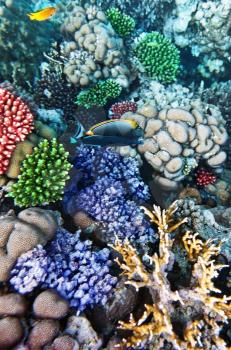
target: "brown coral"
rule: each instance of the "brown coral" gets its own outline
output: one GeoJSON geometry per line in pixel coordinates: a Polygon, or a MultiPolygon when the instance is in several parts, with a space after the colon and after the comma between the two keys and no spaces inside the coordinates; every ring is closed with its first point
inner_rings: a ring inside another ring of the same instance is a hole
{"type": "Polygon", "coordinates": [[[220,297],[211,295],[212,292],[221,293],[219,289],[215,287],[213,279],[219,276],[219,272],[225,265],[217,264],[213,258],[220,253],[220,245],[216,246],[211,240],[202,243],[197,234],[186,233],[183,239],[183,243],[192,265],[191,280],[188,286],[177,290],[172,290],[168,277],[168,273],[172,268],[175,259],[172,249],[174,241],[170,234],[176,230],[185,220],[174,224],[173,215],[177,208],[176,202],[166,211],[154,206],[153,213],[146,209],[146,213],[157,226],[160,238],[159,252],[148,258],[153,268],[151,272],[143,265],[135,250],[128,241],[124,244],[118,241],[114,247],[123,257],[123,263],[117,261],[127,279],[126,283],[134,286],[137,290],[145,286],[149,289],[153,304],[145,306],[146,310],[141,318],[137,322],[132,315],[129,322],[120,322],[120,329],[132,331],[132,337],[123,341],[128,346],[144,346],[151,350],[163,349],[165,340],[178,350],[204,349],[209,350],[215,349],[219,350],[228,348],[224,340],[219,336],[222,324],[227,322],[231,315],[231,297],[224,296],[220,297]],[[175,324],[180,324],[180,328],[184,330],[181,337],[176,329],[175,324]]]}

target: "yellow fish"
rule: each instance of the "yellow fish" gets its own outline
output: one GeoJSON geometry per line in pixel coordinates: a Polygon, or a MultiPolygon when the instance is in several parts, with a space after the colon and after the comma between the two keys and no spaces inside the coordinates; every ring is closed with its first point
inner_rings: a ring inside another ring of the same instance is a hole
{"type": "Polygon", "coordinates": [[[26,14],[29,16],[30,20],[42,21],[46,20],[52,16],[57,10],[55,7],[48,7],[33,13],[26,14]]]}

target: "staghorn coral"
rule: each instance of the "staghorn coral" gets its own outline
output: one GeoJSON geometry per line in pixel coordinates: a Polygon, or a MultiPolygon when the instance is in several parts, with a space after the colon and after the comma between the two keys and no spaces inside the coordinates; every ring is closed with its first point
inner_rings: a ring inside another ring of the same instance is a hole
{"type": "Polygon", "coordinates": [[[134,53],[143,67],[145,72],[148,77],[154,78],[161,81],[165,83],[169,83],[175,80],[177,74],[179,70],[180,61],[179,50],[165,37],[161,34],[157,32],[152,32],[148,33],[142,33],[137,39],[134,48],[134,53]]]}
{"type": "Polygon", "coordinates": [[[207,165],[215,170],[221,168],[226,159],[226,154],[221,147],[226,142],[228,137],[225,126],[225,122],[221,115],[220,111],[214,107],[203,111],[201,107],[196,108],[192,102],[192,109],[188,110],[180,108],[166,108],[158,112],[154,106],[149,102],[138,109],[136,113],[127,112],[120,118],[125,119],[132,119],[137,121],[140,127],[144,129],[144,143],[138,146],[138,152],[142,154],[154,170],[153,177],[155,182],[167,189],[172,188],[176,188],[178,182],[185,178],[187,171],[185,174],[185,161],[196,164],[203,160],[207,165]]]}
{"type": "Polygon", "coordinates": [[[109,250],[105,248],[99,251],[93,251],[92,242],[88,240],[84,241],[80,241],[80,231],[73,234],[61,228],[56,231],[56,235],[54,240],[44,248],[40,246],[35,247],[34,250],[20,256],[14,268],[11,272],[11,277],[10,282],[16,290],[23,294],[28,293],[38,286],[55,290],[65,299],[69,301],[70,305],[80,312],[87,308],[99,304],[105,305],[113,290],[118,278],[112,276],[109,271],[111,263],[109,259],[109,250]]]}
{"type": "Polygon", "coordinates": [[[29,208],[22,211],[17,216],[12,212],[9,213],[0,217],[0,262],[1,266],[0,273],[0,282],[8,280],[10,270],[18,257],[25,252],[32,249],[38,244],[45,245],[53,236],[58,226],[60,219],[56,212],[49,210],[45,210],[38,208],[29,208]]]}
{"type": "Polygon", "coordinates": [[[180,47],[185,48],[189,47],[193,56],[198,57],[200,63],[198,70],[203,77],[212,79],[216,76],[221,76],[230,70],[230,62],[229,58],[231,46],[230,39],[230,23],[231,5],[230,1],[224,0],[207,0],[203,1],[195,0],[177,0],[174,11],[166,16],[163,31],[168,37],[172,37],[175,43],[180,47]]]}
{"type": "Polygon", "coordinates": [[[171,344],[174,349],[182,350],[197,349],[215,350],[228,349],[226,342],[219,336],[222,329],[222,324],[226,323],[231,316],[231,296],[218,296],[221,291],[215,287],[213,279],[217,277],[220,271],[226,265],[217,264],[213,258],[219,254],[220,248],[209,240],[204,242],[195,234],[186,232],[182,240],[185,249],[192,264],[190,285],[185,288],[172,289],[168,277],[168,272],[172,267],[175,258],[172,248],[175,240],[170,235],[187,220],[185,219],[174,224],[173,216],[177,209],[176,201],[165,211],[155,206],[152,212],[144,208],[151,221],[157,225],[160,239],[159,251],[149,258],[152,268],[151,272],[143,265],[135,250],[127,240],[124,244],[117,240],[114,249],[122,255],[123,261],[116,260],[127,279],[125,283],[133,286],[138,290],[143,287],[148,287],[153,304],[145,305],[145,310],[142,316],[137,322],[132,315],[128,323],[121,320],[119,328],[133,332],[129,339],[124,339],[124,347],[146,348],[156,350],[163,348],[165,342],[171,344]],[[177,332],[177,328],[173,325],[178,322],[183,331],[181,338],[177,332]]]}
{"type": "Polygon", "coordinates": [[[70,1],[67,7],[65,19],[61,29],[67,40],[62,43],[62,54],[64,58],[64,72],[68,81],[76,86],[85,87],[100,80],[110,78],[114,79],[122,86],[127,88],[132,78],[127,61],[125,47],[122,39],[116,33],[107,19],[104,13],[95,6],[89,6],[85,8],[78,5],[78,1],[70,1]]]}
{"type": "Polygon", "coordinates": [[[112,8],[109,8],[105,13],[111,24],[116,33],[123,37],[128,35],[131,34],[135,27],[135,22],[133,18],[121,12],[118,8],[112,8]]]}
{"type": "Polygon", "coordinates": [[[16,183],[12,185],[11,190],[8,195],[9,197],[13,197],[16,205],[21,206],[34,206],[41,204],[58,201],[62,196],[63,190],[65,183],[69,177],[68,173],[72,165],[67,160],[68,154],[65,150],[62,144],[58,144],[56,139],[52,139],[50,142],[45,139],[39,143],[38,147],[35,147],[32,154],[26,157],[22,164],[21,172],[16,183]]]}
{"type": "Polygon", "coordinates": [[[105,106],[109,100],[117,98],[120,94],[122,90],[122,88],[117,82],[112,80],[113,79],[107,79],[109,80],[102,81],[98,83],[94,86],[86,90],[81,91],[77,96],[76,104],[77,104],[84,107],[88,109],[95,106],[105,106]]]}

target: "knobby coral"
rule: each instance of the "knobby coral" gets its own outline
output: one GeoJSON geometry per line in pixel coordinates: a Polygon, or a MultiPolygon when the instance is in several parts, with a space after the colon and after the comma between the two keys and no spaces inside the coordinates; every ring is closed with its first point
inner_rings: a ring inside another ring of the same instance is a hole
{"type": "Polygon", "coordinates": [[[131,34],[135,27],[135,22],[133,18],[129,16],[124,14],[117,8],[111,7],[113,8],[109,8],[106,12],[106,15],[115,31],[121,36],[125,36],[131,34]]]}
{"type": "Polygon", "coordinates": [[[142,34],[137,40],[134,50],[136,56],[144,68],[146,73],[149,77],[156,78],[161,81],[168,83],[174,81],[179,70],[180,59],[179,55],[179,51],[166,37],[161,34],[157,32],[152,32],[148,33],[142,34]]]}
{"type": "Polygon", "coordinates": [[[126,284],[132,285],[138,290],[143,287],[148,287],[154,304],[145,305],[145,312],[137,322],[132,315],[129,322],[120,322],[120,329],[132,331],[132,336],[123,342],[128,347],[147,348],[156,350],[164,348],[166,342],[171,344],[176,350],[210,349],[228,349],[226,342],[220,336],[222,324],[226,323],[231,316],[231,296],[218,297],[220,290],[215,287],[213,279],[217,277],[220,271],[225,265],[217,264],[214,258],[219,254],[220,246],[215,245],[211,240],[204,242],[195,234],[186,232],[182,240],[189,259],[192,265],[190,285],[186,288],[181,288],[177,290],[172,289],[168,277],[168,273],[171,269],[175,258],[172,249],[174,241],[171,235],[186,219],[174,224],[173,215],[177,208],[177,204],[173,203],[167,211],[155,206],[153,212],[144,209],[151,221],[157,225],[160,239],[159,252],[148,258],[153,268],[151,272],[143,265],[135,250],[128,241],[121,243],[118,239],[114,247],[123,257],[123,262],[117,261],[127,279],[126,284]],[[181,337],[177,332],[177,323],[183,330],[181,337]]]}
{"type": "Polygon", "coordinates": [[[116,98],[121,94],[122,88],[117,82],[112,80],[113,79],[109,79],[104,81],[100,82],[91,88],[88,89],[83,91],[78,94],[76,103],[81,106],[83,106],[86,108],[90,108],[96,106],[103,106],[107,104],[108,100],[116,98]]]}
{"type": "Polygon", "coordinates": [[[117,278],[111,275],[109,269],[111,262],[109,258],[110,251],[106,248],[99,251],[93,251],[92,242],[88,240],[84,241],[80,241],[80,231],[73,234],[63,229],[59,228],[56,233],[55,239],[44,248],[38,246],[20,257],[11,273],[11,283],[18,292],[23,294],[28,293],[38,286],[54,289],[75,308],[80,312],[86,308],[99,304],[104,305],[110,296],[117,281],[117,278]]]}
{"type": "Polygon", "coordinates": [[[24,140],[28,134],[32,131],[33,127],[33,120],[34,118],[26,103],[22,101],[20,97],[17,97],[7,90],[0,87],[0,175],[5,173],[8,168],[11,156],[15,148],[17,143],[24,140]]]}
{"type": "Polygon", "coordinates": [[[16,183],[12,185],[11,190],[8,196],[14,198],[16,205],[23,206],[34,206],[41,204],[54,202],[62,198],[63,189],[66,181],[69,177],[68,173],[72,165],[67,160],[68,154],[65,150],[62,144],[58,144],[56,139],[52,139],[50,142],[45,139],[39,143],[38,147],[35,147],[33,153],[26,157],[22,164],[21,172],[16,183]]]}

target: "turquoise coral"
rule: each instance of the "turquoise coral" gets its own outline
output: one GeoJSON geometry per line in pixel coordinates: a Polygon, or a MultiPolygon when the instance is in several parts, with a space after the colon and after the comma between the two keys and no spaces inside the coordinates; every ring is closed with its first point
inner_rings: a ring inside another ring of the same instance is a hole
{"type": "Polygon", "coordinates": [[[131,34],[135,27],[135,20],[131,17],[122,13],[118,8],[113,8],[115,7],[111,8],[106,11],[106,15],[110,22],[113,28],[116,32],[118,34],[121,36],[126,36],[130,34],[131,34]]]}
{"type": "Polygon", "coordinates": [[[122,88],[117,82],[111,79],[107,79],[109,80],[102,81],[87,90],[82,91],[78,94],[76,103],[81,106],[83,106],[86,108],[90,108],[94,106],[103,106],[107,104],[108,100],[116,98],[121,94],[122,88]]]}
{"type": "Polygon", "coordinates": [[[175,80],[177,74],[179,70],[180,58],[179,51],[170,41],[170,40],[163,35],[157,32],[151,32],[146,34],[139,40],[134,49],[135,56],[136,56],[144,68],[147,75],[152,78],[155,78],[165,83],[169,83],[175,80]]]}
{"type": "Polygon", "coordinates": [[[33,154],[27,156],[22,165],[20,174],[16,183],[12,185],[11,190],[8,196],[14,198],[15,205],[28,207],[50,203],[61,199],[66,180],[70,179],[68,173],[72,165],[67,161],[68,154],[65,150],[62,144],[58,144],[56,138],[49,141],[45,139],[39,143],[38,147],[34,148],[33,154]]]}

